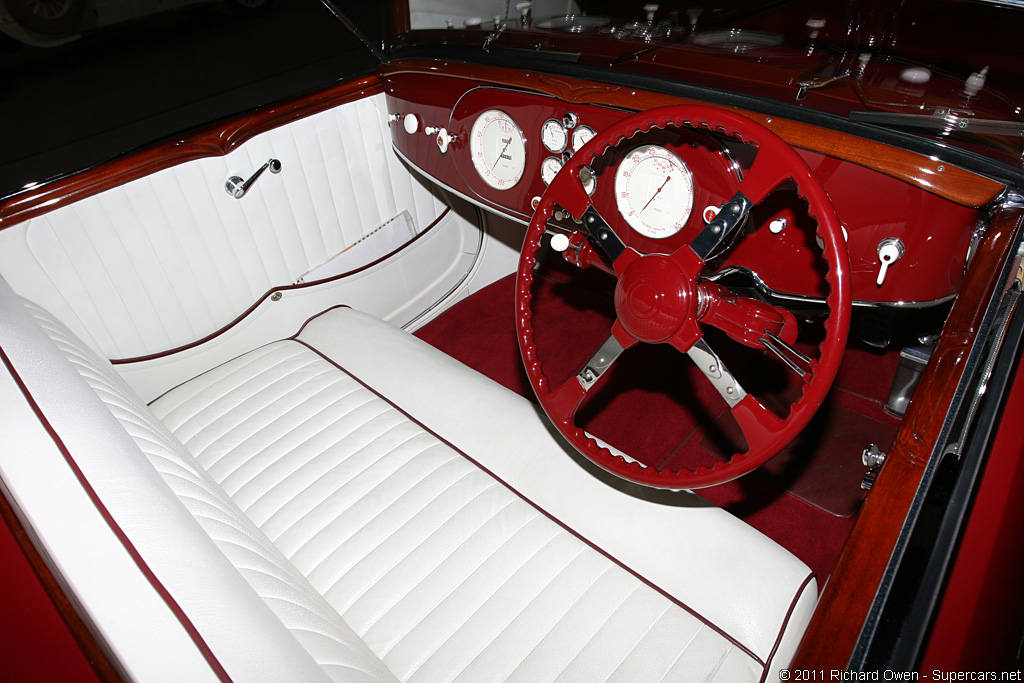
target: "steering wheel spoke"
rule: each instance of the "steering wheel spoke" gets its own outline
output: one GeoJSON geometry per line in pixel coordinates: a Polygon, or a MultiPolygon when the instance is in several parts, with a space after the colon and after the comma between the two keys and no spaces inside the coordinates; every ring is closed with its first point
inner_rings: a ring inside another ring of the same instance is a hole
{"type": "Polygon", "coordinates": [[[619,357],[625,349],[636,343],[625,334],[617,334],[613,332],[586,363],[576,376],[577,381],[587,392],[605,374],[619,357]],[[624,337],[628,340],[624,345],[619,337],[624,337]]]}
{"type": "Polygon", "coordinates": [[[549,186],[549,192],[553,191],[557,193],[559,205],[564,209],[577,218],[581,218],[588,208],[593,206],[591,198],[584,188],[578,170],[574,173],[568,172],[564,174],[559,173],[549,186]]]}
{"type": "Polygon", "coordinates": [[[731,200],[721,206],[718,213],[694,239],[689,246],[690,250],[703,260],[707,260],[712,253],[722,244],[727,242],[734,233],[737,227],[747,215],[754,204],[741,190],[731,200]]]}
{"type": "Polygon", "coordinates": [[[582,401],[589,392],[600,380],[625,350],[637,343],[616,322],[609,336],[576,374],[557,387],[547,392],[546,409],[550,408],[549,416],[556,416],[567,425],[574,425],[574,417],[582,401]]]}
{"type": "Polygon", "coordinates": [[[597,210],[591,205],[583,213],[581,219],[584,227],[598,247],[607,257],[618,276],[625,268],[637,255],[635,251],[628,249],[622,241],[597,210]]]}
{"type": "Polygon", "coordinates": [[[686,353],[730,407],[734,408],[748,395],[735,377],[726,367],[721,359],[703,338],[689,347],[686,353]]]}

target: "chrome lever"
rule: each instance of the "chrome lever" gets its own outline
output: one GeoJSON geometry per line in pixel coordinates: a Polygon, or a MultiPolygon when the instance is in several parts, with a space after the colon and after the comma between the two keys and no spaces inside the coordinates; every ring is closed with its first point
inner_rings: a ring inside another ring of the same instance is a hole
{"type": "Polygon", "coordinates": [[[238,176],[233,176],[229,177],[225,184],[225,190],[228,194],[237,199],[241,199],[248,191],[258,178],[268,169],[274,174],[281,172],[282,164],[278,159],[271,158],[257,170],[249,179],[245,180],[238,176]]]}

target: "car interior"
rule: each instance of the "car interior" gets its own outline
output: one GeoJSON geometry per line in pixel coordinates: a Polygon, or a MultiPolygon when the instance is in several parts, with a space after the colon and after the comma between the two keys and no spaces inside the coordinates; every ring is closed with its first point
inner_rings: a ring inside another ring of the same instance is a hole
{"type": "MultiPolygon", "coordinates": [[[[851,592],[856,540],[873,533],[867,507],[887,453],[908,450],[912,469],[925,471],[913,444],[952,404],[912,402],[915,391],[952,392],[983,346],[978,320],[999,323],[1000,283],[1014,282],[1019,204],[1007,205],[1007,183],[930,156],[788,116],[719,103],[713,90],[685,95],[503,65],[417,57],[413,50],[373,71],[157,142],[0,200],[1,481],[13,515],[30,533],[39,564],[82,619],[78,645],[123,680],[548,681],[779,681],[821,610],[830,581],[851,592]]],[[[413,3],[412,28],[445,33],[444,18],[413,3]]],[[[879,90],[897,65],[877,64],[879,90]]]]}

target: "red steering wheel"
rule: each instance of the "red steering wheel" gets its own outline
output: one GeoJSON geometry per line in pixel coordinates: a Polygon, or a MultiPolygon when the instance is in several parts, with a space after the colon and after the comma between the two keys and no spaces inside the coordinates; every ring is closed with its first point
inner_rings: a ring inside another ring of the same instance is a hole
{"type": "Polygon", "coordinates": [[[529,379],[545,412],[570,443],[595,464],[625,479],[658,488],[693,489],[720,484],[750,472],[774,456],[802,430],[825,399],[838,370],[849,329],[852,302],[849,259],[839,220],[825,190],[802,158],[781,138],[748,118],[712,107],[683,105],[655,109],[633,115],[602,131],[571,157],[546,190],[534,214],[522,247],[516,285],[516,314],[519,345],[529,379]],[[643,254],[625,245],[595,208],[580,179],[580,171],[605,151],[626,139],[656,129],[685,126],[723,133],[757,147],[757,156],[734,196],[690,243],[669,254],[643,254]],[[690,357],[727,403],[747,442],[749,449],[711,467],[660,470],[610,452],[575,424],[575,415],[586,395],[625,349],[640,343],[667,343],[690,357]],[[741,296],[702,278],[706,260],[728,246],[744,216],[784,182],[791,180],[807,204],[826,263],[828,318],[816,361],[795,350],[796,321],[790,312],[741,296]],[[615,297],[616,318],[609,337],[578,374],[553,387],[542,369],[534,342],[531,287],[537,252],[556,203],[580,220],[587,237],[575,247],[602,253],[617,278],[615,297]],[[740,385],[705,340],[699,323],[714,325],[741,343],[771,352],[802,377],[801,393],[785,418],[780,418],[740,385]]]}

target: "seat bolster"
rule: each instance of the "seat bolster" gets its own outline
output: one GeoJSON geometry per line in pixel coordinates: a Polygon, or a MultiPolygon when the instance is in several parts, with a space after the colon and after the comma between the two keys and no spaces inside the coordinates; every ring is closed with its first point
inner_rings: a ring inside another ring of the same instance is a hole
{"type": "Polygon", "coordinates": [[[368,315],[337,307],[308,322],[296,339],[316,350],[456,448],[481,460],[480,465],[574,532],[742,644],[764,662],[792,655],[814,607],[817,587],[809,569],[787,551],[736,518],[688,492],[661,492],[624,484],[585,462],[555,432],[539,408],[421,341],[368,315]],[[636,523],[606,524],[610,516],[636,523]]]}
{"type": "MultiPolygon", "coordinates": [[[[126,581],[137,594],[112,612],[108,596],[86,590],[124,572],[124,561],[104,555],[92,557],[88,569],[98,580],[78,575],[77,557],[62,556],[61,548],[46,549],[118,660],[133,680],[328,680],[395,681],[393,676],[279,552],[216,486],[114,371],[45,311],[14,296],[0,281],[0,349],[29,402],[62,451],[64,470],[90,493],[93,507],[82,531],[97,534],[96,547],[109,547],[111,534],[147,581],[126,581]]],[[[43,457],[36,444],[32,452],[16,451],[0,458],[0,467],[7,471],[7,458],[43,457]]],[[[33,485],[17,481],[10,488],[16,497],[33,485]]],[[[52,512],[64,515],[64,505],[52,512]]]]}

